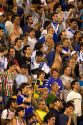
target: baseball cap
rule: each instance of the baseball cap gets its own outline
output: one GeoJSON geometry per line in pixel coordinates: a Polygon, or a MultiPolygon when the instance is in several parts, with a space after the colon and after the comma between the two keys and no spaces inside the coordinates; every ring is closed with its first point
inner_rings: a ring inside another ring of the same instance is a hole
{"type": "Polygon", "coordinates": [[[77,51],[72,51],[71,54],[72,57],[75,53],[79,54],[78,53],[77,51]]]}

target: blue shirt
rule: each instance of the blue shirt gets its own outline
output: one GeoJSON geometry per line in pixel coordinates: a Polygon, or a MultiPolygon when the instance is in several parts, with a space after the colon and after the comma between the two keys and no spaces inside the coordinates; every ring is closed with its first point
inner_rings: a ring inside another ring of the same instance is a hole
{"type": "Polygon", "coordinates": [[[5,26],[4,23],[0,23],[0,27],[3,29],[5,34],[7,35],[7,31],[5,26]]]}
{"type": "Polygon", "coordinates": [[[58,35],[54,32],[53,36],[54,44],[58,43],[58,35]]]}
{"type": "Polygon", "coordinates": [[[63,88],[62,82],[60,78],[55,79],[52,77],[50,77],[45,83],[45,87],[47,87],[50,92],[51,85],[52,83],[57,82],[59,87],[60,87],[59,90],[60,92],[63,88]]]}
{"type": "Polygon", "coordinates": [[[41,44],[45,43],[45,35],[41,36],[40,36],[38,40],[38,42],[43,43],[41,44]]]}
{"type": "Polygon", "coordinates": [[[46,58],[47,62],[47,64],[50,68],[51,67],[54,61],[55,57],[55,51],[52,51],[48,53],[45,58],[46,58]]]}
{"type": "Polygon", "coordinates": [[[25,114],[24,118],[28,118],[26,117],[30,114],[33,114],[33,108],[30,104],[30,107],[28,104],[30,103],[25,103],[24,100],[24,98],[27,96],[25,95],[21,94],[17,96],[17,103],[18,105],[25,104],[28,106],[28,109],[26,106],[25,110],[25,114]]]}
{"type": "Polygon", "coordinates": [[[79,82],[80,86],[83,86],[83,80],[80,80],[79,82]]]}
{"type": "Polygon", "coordinates": [[[26,24],[23,28],[23,32],[25,33],[29,31],[29,26],[27,25],[26,24]]]}
{"type": "MultiPolygon", "coordinates": [[[[62,113],[59,117],[59,124],[57,125],[67,125],[69,118],[67,115],[63,114],[62,113]]],[[[73,121],[71,119],[71,124],[69,125],[74,125],[73,121]]]]}

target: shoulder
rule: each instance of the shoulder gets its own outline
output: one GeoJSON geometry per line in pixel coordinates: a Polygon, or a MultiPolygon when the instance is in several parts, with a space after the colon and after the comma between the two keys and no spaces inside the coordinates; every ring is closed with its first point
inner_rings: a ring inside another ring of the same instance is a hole
{"type": "Polygon", "coordinates": [[[70,91],[68,95],[69,96],[71,96],[75,94],[73,91],[70,91]]]}
{"type": "Polygon", "coordinates": [[[11,125],[16,123],[17,122],[17,118],[15,116],[11,121],[11,125]]]}
{"type": "Polygon", "coordinates": [[[2,119],[6,119],[7,115],[7,109],[5,109],[2,111],[1,118],[2,119]]]}
{"type": "Polygon", "coordinates": [[[61,114],[59,117],[59,125],[67,125],[68,120],[68,116],[64,115],[66,114],[61,114]]]}
{"type": "Polygon", "coordinates": [[[67,101],[72,100],[75,98],[76,94],[72,91],[68,93],[70,94],[67,95],[67,101]]]}
{"type": "Polygon", "coordinates": [[[66,116],[66,115],[62,113],[59,117],[61,123],[63,120],[63,122],[68,120],[68,116],[66,116]]]}

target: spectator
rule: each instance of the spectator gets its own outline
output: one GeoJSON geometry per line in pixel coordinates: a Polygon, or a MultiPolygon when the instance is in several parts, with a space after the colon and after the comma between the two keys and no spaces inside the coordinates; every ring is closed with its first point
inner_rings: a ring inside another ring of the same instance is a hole
{"type": "Polygon", "coordinates": [[[56,120],[56,125],[60,124],[59,123],[59,117],[61,113],[61,109],[63,108],[63,104],[61,100],[57,99],[55,99],[53,105],[54,103],[54,106],[52,110],[50,112],[54,113],[56,120]]]}
{"type": "Polygon", "coordinates": [[[8,62],[6,56],[5,58],[6,54],[7,56],[8,50],[5,46],[1,46],[0,49],[0,72],[2,72],[7,68],[8,62]]]}
{"type": "Polygon", "coordinates": [[[22,43],[22,39],[20,38],[16,38],[15,41],[15,47],[14,45],[15,53],[15,57],[19,65],[19,67],[22,63],[22,58],[21,51],[22,43]]]}
{"type": "Polygon", "coordinates": [[[80,47],[80,40],[79,40],[81,36],[81,35],[80,31],[76,31],[74,34],[74,39],[72,40],[74,40],[72,44],[72,46],[75,51],[79,51],[80,47]]]}
{"type": "Polygon", "coordinates": [[[46,101],[46,102],[49,107],[49,109],[52,109],[54,105],[53,104],[54,100],[58,98],[57,94],[59,89],[59,87],[57,83],[58,82],[55,82],[51,84],[51,90],[49,94],[48,93],[48,97],[46,101]]]}
{"type": "Polygon", "coordinates": [[[72,18],[71,20],[70,18],[70,28],[69,26],[66,30],[67,37],[68,39],[72,39],[76,30],[78,29],[76,29],[77,27],[77,21],[76,20],[72,18]]]}
{"type": "Polygon", "coordinates": [[[20,71],[16,76],[15,80],[17,89],[21,86],[22,83],[27,83],[31,84],[31,78],[29,74],[28,73],[28,69],[26,65],[22,65],[20,69],[20,71]]]}
{"type": "Polygon", "coordinates": [[[45,119],[44,121],[48,124],[45,125],[55,125],[56,121],[56,117],[53,115],[55,114],[49,113],[45,116],[44,120],[45,119]]]}
{"type": "Polygon", "coordinates": [[[26,24],[23,28],[23,31],[24,33],[29,31],[30,28],[33,28],[33,17],[30,15],[26,17],[26,24]]]}
{"type": "Polygon", "coordinates": [[[24,117],[25,112],[23,107],[19,107],[16,109],[15,116],[11,121],[10,124],[14,125],[14,124],[18,125],[16,124],[21,124],[26,125],[26,122],[23,117],[24,117]]]}
{"type": "Polygon", "coordinates": [[[12,47],[10,47],[8,51],[7,59],[8,63],[9,66],[10,64],[13,65],[19,65],[15,57],[15,49],[12,47]]]}
{"type": "Polygon", "coordinates": [[[41,124],[43,123],[44,118],[46,115],[48,111],[48,107],[46,106],[45,101],[44,99],[39,99],[38,102],[38,106],[36,111],[35,109],[35,114],[38,122],[41,124]]]}
{"type": "Polygon", "coordinates": [[[67,104],[66,104],[64,113],[60,115],[59,120],[59,125],[74,125],[72,118],[72,117],[74,110],[74,106],[71,102],[67,102],[67,104]]]}
{"type": "Polygon", "coordinates": [[[32,75],[33,74],[37,74],[38,70],[42,70],[45,71],[46,74],[49,74],[50,70],[49,66],[43,61],[43,52],[39,51],[36,53],[36,58],[31,64],[32,75]]]}
{"type": "Polygon", "coordinates": [[[11,65],[11,67],[10,65],[6,71],[1,73],[0,76],[1,81],[2,85],[2,94],[3,100],[3,104],[6,105],[7,101],[9,98],[13,93],[13,87],[15,78],[16,72],[17,67],[15,65],[11,65]]]}
{"type": "Polygon", "coordinates": [[[10,45],[13,46],[15,45],[15,39],[19,37],[21,37],[19,36],[23,34],[23,32],[20,26],[20,19],[19,15],[14,15],[13,18],[13,23],[14,27],[13,31],[11,35],[11,39],[10,37],[11,41],[10,39],[10,45]]]}
{"type": "Polygon", "coordinates": [[[55,46],[55,55],[54,53],[55,57],[54,55],[54,61],[52,65],[52,68],[55,68],[59,70],[60,71],[61,71],[62,65],[62,56],[61,58],[62,47],[61,43],[57,43],[55,46]]]}
{"type": "Polygon", "coordinates": [[[51,69],[51,76],[45,83],[45,85],[48,89],[50,91],[51,84],[55,82],[57,82],[57,83],[59,87],[59,92],[62,91],[63,87],[61,79],[59,77],[59,72],[56,68],[52,68],[54,69],[51,69]]]}
{"type": "Polygon", "coordinates": [[[29,28],[29,32],[27,33],[29,33],[28,38],[28,46],[29,44],[32,50],[33,50],[35,45],[37,42],[37,40],[35,36],[35,30],[31,28],[30,30],[29,28]]]}
{"type": "Polygon", "coordinates": [[[36,52],[39,51],[45,52],[44,51],[44,45],[42,43],[38,42],[35,44],[34,50],[32,54],[31,59],[32,61],[35,60],[36,56],[36,52]]]}
{"type": "Polygon", "coordinates": [[[9,99],[7,103],[6,109],[3,110],[1,117],[1,124],[5,125],[9,123],[14,116],[15,115],[16,105],[17,107],[16,99],[10,98],[9,99]]]}
{"type": "MultiPolygon", "coordinates": [[[[82,0],[52,0],[4,0],[0,0],[0,112],[0,117],[3,110],[3,106],[5,106],[7,101],[10,97],[17,99],[18,107],[23,107],[24,109],[17,111],[17,115],[14,114],[14,119],[9,124],[21,124],[26,125],[24,124],[32,125],[36,124],[45,125],[52,125],[56,124],[57,125],[61,124],[68,125],[73,125],[72,117],[75,125],[83,125],[83,114],[77,118],[75,113],[73,113],[73,118],[71,115],[73,110],[73,105],[69,106],[65,108],[65,105],[61,111],[61,102],[62,100],[64,105],[68,95],[73,91],[71,87],[71,81],[78,79],[80,83],[81,87],[80,91],[75,92],[81,97],[80,94],[82,95],[82,85],[83,63],[83,59],[82,57],[83,53],[83,49],[82,45],[83,41],[82,22],[82,0]],[[55,111],[55,119],[54,114],[46,113],[52,108],[52,112],[55,111]],[[48,119],[44,123],[43,120],[46,114],[47,114],[46,118],[48,119]],[[39,114],[34,114],[37,110],[39,114]],[[23,117],[26,119],[24,123],[23,117]],[[64,114],[64,107],[66,112],[64,114]],[[59,115],[60,115],[60,120],[58,119],[59,115]],[[77,123],[76,117],[79,121],[77,123]],[[39,101],[43,99],[45,101],[39,101]],[[54,102],[55,98],[57,100],[54,102]],[[62,115],[57,113],[62,113],[62,115]],[[28,124],[26,121],[27,118],[28,124]],[[44,105],[46,102],[46,106],[44,105]],[[20,119],[22,122],[20,123],[20,119]],[[36,118],[37,115],[37,120],[36,118]],[[24,112],[25,109],[25,113],[24,112]]],[[[76,104],[78,110],[80,107],[80,112],[83,112],[78,103],[76,104]]],[[[72,85],[75,87],[79,90],[79,85],[72,85]]],[[[83,102],[83,98],[78,101],[83,102]]],[[[70,102],[74,103],[73,101],[70,102]]],[[[72,104],[67,104],[70,105],[72,104]]]]}
{"type": "Polygon", "coordinates": [[[67,101],[72,100],[74,101],[75,110],[75,114],[76,113],[78,117],[77,122],[78,120],[78,124],[80,124],[81,120],[80,122],[80,118],[82,115],[82,108],[81,110],[82,97],[79,92],[80,88],[79,82],[76,80],[75,80],[71,82],[71,86],[72,90],[68,95],[67,97],[67,101]],[[78,107],[79,105],[79,109],[78,107]],[[78,105],[77,106],[77,104],[78,104],[78,105]]]}
{"type": "Polygon", "coordinates": [[[32,89],[31,85],[27,84],[28,83],[24,83],[20,86],[20,90],[21,92],[22,93],[18,94],[17,99],[17,104],[20,106],[24,107],[25,111],[25,120],[29,114],[33,114],[33,109],[31,103],[32,97],[31,99],[32,95],[32,89]]]}
{"type": "Polygon", "coordinates": [[[37,79],[36,82],[34,86],[34,97],[37,98],[39,97],[41,91],[42,92],[43,92],[47,89],[43,88],[46,86],[44,86],[45,78],[45,72],[41,70],[40,69],[37,75],[37,79]]]}
{"type": "Polygon", "coordinates": [[[32,50],[30,46],[29,45],[25,45],[22,50],[23,51],[22,64],[23,66],[23,64],[27,66],[28,70],[28,73],[31,74],[31,60],[32,50]]]}
{"type": "Polygon", "coordinates": [[[58,14],[59,13],[55,12],[54,13],[53,12],[51,16],[52,20],[52,26],[56,34],[58,33],[59,24],[58,21],[58,14]]]}
{"type": "Polygon", "coordinates": [[[1,26],[0,29],[0,46],[4,45],[5,44],[4,41],[5,43],[4,39],[5,41],[4,37],[5,39],[4,34],[4,30],[1,26]]]}
{"type": "Polygon", "coordinates": [[[64,69],[64,73],[65,74],[61,75],[60,79],[61,78],[64,88],[63,93],[64,91],[64,100],[66,100],[67,95],[71,89],[71,83],[73,80],[74,79],[70,76],[71,74],[71,68],[68,66],[67,65],[64,69]]]}

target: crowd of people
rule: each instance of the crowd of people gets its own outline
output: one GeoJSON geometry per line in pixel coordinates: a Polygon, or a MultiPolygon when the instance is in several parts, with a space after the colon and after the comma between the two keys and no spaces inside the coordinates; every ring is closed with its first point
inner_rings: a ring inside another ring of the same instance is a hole
{"type": "Polygon", "coordinates": [[[83,125],[83,1],[81,0],[0,0],[0,119],[1,125],[83,125]]]}

